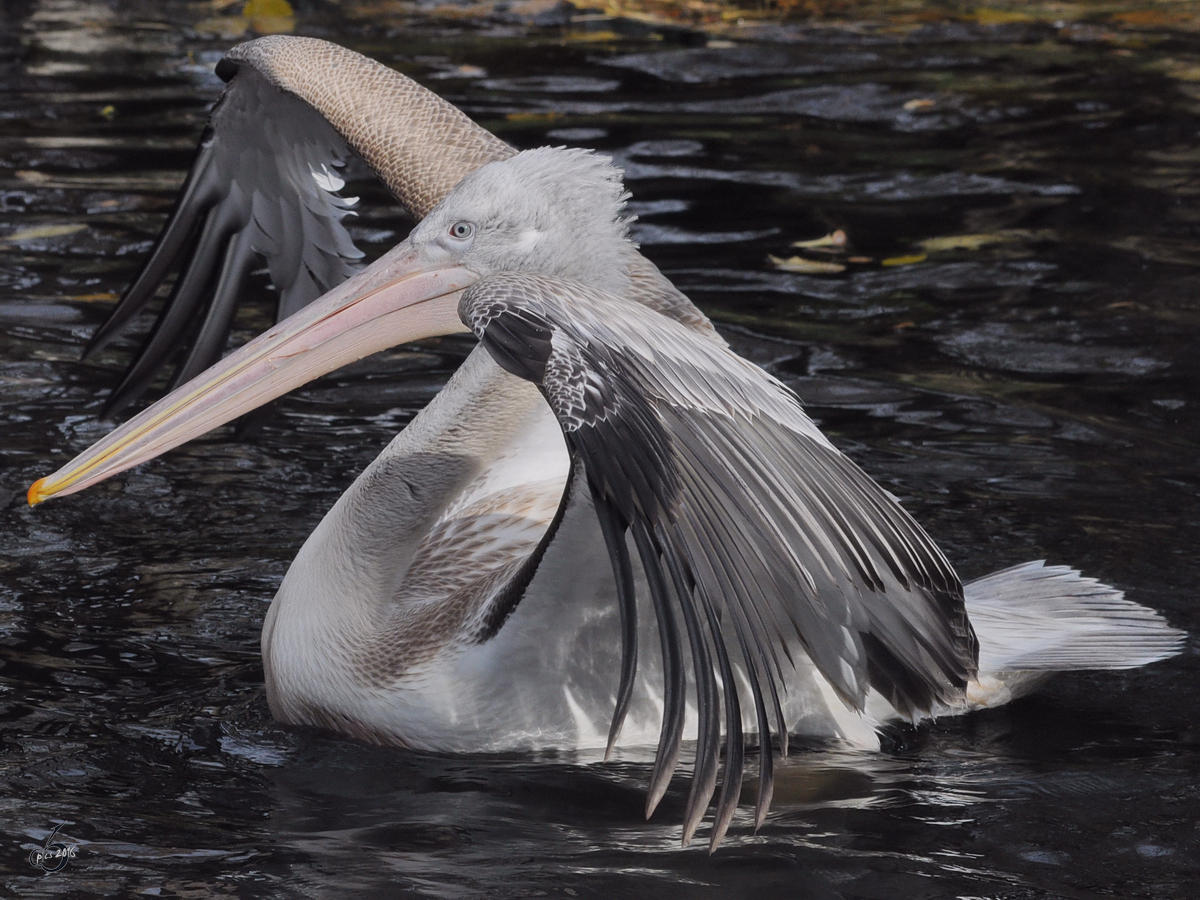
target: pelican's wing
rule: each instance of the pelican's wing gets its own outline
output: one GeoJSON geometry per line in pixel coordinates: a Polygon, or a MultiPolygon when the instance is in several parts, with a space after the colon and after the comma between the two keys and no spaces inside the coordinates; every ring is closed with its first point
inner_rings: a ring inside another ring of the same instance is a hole
{"type": "Polygon", "coordinates": [[[465,291],[459,312],[502,368],[539,385],[587,475],[607,537],[622,594],[630,589],[623,533],[631,532],[652,591],[666,670],[664,728],[651,789],[651,805],[665,787],[678,754],[684,698],[684,640],[692,657],[699,723],[696,767],[685,827],[685,840],[703,815],[715,790],[722,705],[725,713],[726,765],[713,840],[719,841],[737,805],[742,769],[741,703],[753,703],[760,733],[760,822],[771,795],[768,703],[786,753],[786,727],[780,703],[791,668],[789,647],[799,644],[846,703],[862,710],[869,688],[881,692],[902,714],[917,715],[958,700],[975,669],[976,643],[965,613],[961,583],[934,543],[894,499],[826,440],[785,386],[731,352],[649,309],[573,283],[535,276],[505,275],[483,280],[465,291]]]}
{"type": "Polygon", "coordinates": [[[234,47],[216,69],[229,84],[214,109],[177,203],[142,270],[90,343],[84,356],[98,351],[126,328],[174,273],[178,274],[157,322],[107,403],[106,414],[117,412],[139,397],[169,361],[180,358],[172,383],[180,384],[215,362],[223,351],[240,295],[249,272],[264,259],[279,296],[277,319],[283,319],[349,277],[361,255],[341,222],[353,202],[335,195],[342,184],[335,167],[353,152],[363,157],[410,212],[420,219],[466,174],[481,165],[516,152],[450,105],[405,76],[349,50],[315,39],[274,35],[234,47]]]}
{"type": "Polygon", "coordinates": [[[285,318],[351,275],[362,253],[356,249],[341,221],[352,203],[332,193],[342,185],[333,167],[350,155],[345,142],[326,120],[305,103],[274,88],[251,67],[237,72],[215,107],[178,200],[148,259],[112,314],[93,337],[87,352],[92,353],[105,345],[145,308],[173,272],[179,273],[156,324],[108,402],[106,412],[117,412],[143,393],[165,364],[187,349],[174,374],[174,384],[182,383],[219,360],[248,274],[264,259],[279,296],[277,319],[285,318]]]}

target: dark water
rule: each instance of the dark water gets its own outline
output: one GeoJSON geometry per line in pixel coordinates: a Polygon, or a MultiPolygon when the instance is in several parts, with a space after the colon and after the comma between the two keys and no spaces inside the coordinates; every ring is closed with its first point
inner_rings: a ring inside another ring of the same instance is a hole
{"type": "MultiPolygon", "coordinates": [[[[83,494],[28,510],[24,488],[109,429],[96,418],[130,345],[82,365],[77,356],[157,233],[219,85],[211,66],[241,34],[236,5],[45,1],[7,3],[0,33],[0,405],[0,893],[26,897],[427,897],[1182,898],[1200,895],[1200,701],[1196,650],[1142,671],[1060,677],[1038,696],[993,712],[897,733],[879,756],[800,752],[782,773],[772,814],[756,836],[742,812],[718,854],[678,847],[682,781],[649,824],[641,820],[646,763],[561,756],[462,758],[389,751],[273,725],[264,704],[257,634],[265,608],[299,544],[356,473],[438,388],[468,348],[452,340],[389,352],[288,397],[249,443],[221,433],[83,494]],[[26,861],[58,822],[78,854],[60,874],[43,875],[26,861]]],[[[644,251],[721,324],[737,348],[793,385],[829,434],[915,512],[967,578],[1032,557],[1073,563],[1199,635],[1200,206],[1200,42],[1186,17],[1114,17],[1065,4],[1064,22],[936,15],[825,26],[765,26],[705,45],[696,32],[592,17],[569,28],[527,28],[516,13],[437,20],[408,5],[301,9],[295,30],[341,41],[414,75],[520,147],[560,142],[602,148],[626,169],[644,251]],[[841,227],[850,243],[836,275],[779,272],[767,258],[841,227]]],[[[408,225],[377,187],[364,180],[356,237],[374,254],[398,240],[408,225]]],[[[263,327],[271,296],[262,288],[241,332],[263,327]]]]}

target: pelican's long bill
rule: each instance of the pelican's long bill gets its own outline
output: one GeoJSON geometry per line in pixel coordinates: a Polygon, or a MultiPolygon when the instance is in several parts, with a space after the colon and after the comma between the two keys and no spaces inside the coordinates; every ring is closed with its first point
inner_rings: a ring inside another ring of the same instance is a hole
{"type": "Polygon", "coordinates": [[[459,293],[478,278],[463,267],[430,265],[405,241],[361,272],[289,318],[281,322],[125,423],[53,474],[35,482],[27,492],[30,506],[54,496],[74,493],[177,447],[283,394],[341,366],[387,348],[428,337],[468,331],[457,315],[459,293]]]}

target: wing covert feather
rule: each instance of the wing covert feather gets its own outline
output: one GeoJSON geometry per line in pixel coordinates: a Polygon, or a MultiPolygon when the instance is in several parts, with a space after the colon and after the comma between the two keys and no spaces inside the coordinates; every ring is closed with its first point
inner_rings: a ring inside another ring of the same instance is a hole
{"type": "MultiPolygon", "coordinates": [[[[668,593],[687,627],[700,715],[696,777],[685,820],[686,836],[712,800],[719,728],[714,728],[715,684],[722,684],[726,739],[724,774],[712,842],[719,841],[736,807],[742,764],[741,706],[751,703],[760,733],[760,789],[756,821],[761,822],[771,795],[769,703],[781,745],[787,739],[780,698],[787,691],[792,646],[800,646],[847,704],[862,711],[872,688],[888,699],[901,714],[915,717],[960,700],[976,665],[977,645],[966,616],[960,581],[934,543],[896,501],[823,437],[786,387],[726,348],[635,302],[550,277],[508,274],[482,280],[464,292],[459,313],[503,368],[538,385],[586,471],[598,509],[638,535],[638,551],[656,593],[655,608],[676,647],[680,640],[674,614],[661,608],[668,593]]],[[[660,759],[653,781],[659,790],[675,761],[660,759]]],[[[663,720],[673,726],[675,710],[668,703],[663,720]]],[[[662,749],[677,752],[673,736],[662,749]]]]}

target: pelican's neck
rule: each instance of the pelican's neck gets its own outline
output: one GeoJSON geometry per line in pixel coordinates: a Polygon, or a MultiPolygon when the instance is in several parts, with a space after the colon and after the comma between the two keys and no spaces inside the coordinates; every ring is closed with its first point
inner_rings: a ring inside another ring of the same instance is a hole
{"type": "Polygon", "coordinates": [[[563,437],[536,387],[501,370],[482,347],[475,349],[442,392],[389,445],[343,495],[307,541],[288,572],[263,624],[262,646],[269,701],[276,718],[349,730],[348,720],[377,721],[380,714],[363,709],[448,646],[477,638],[487,607],[536,546],[551,521],[564,488],[569,465],[563,437]]]}
{"type": "Polygon", "coordinates": [[[323,115],[381,178],[410,213],[420,220],[468,173],[489,162],[507,158],[518,152],[452,105],[404,75],[347,48],[318,39],[284,35],[271,35],[232,47],[226,58],[234,63],[251,65],[278,88],[303,100],[323,115]]]}

